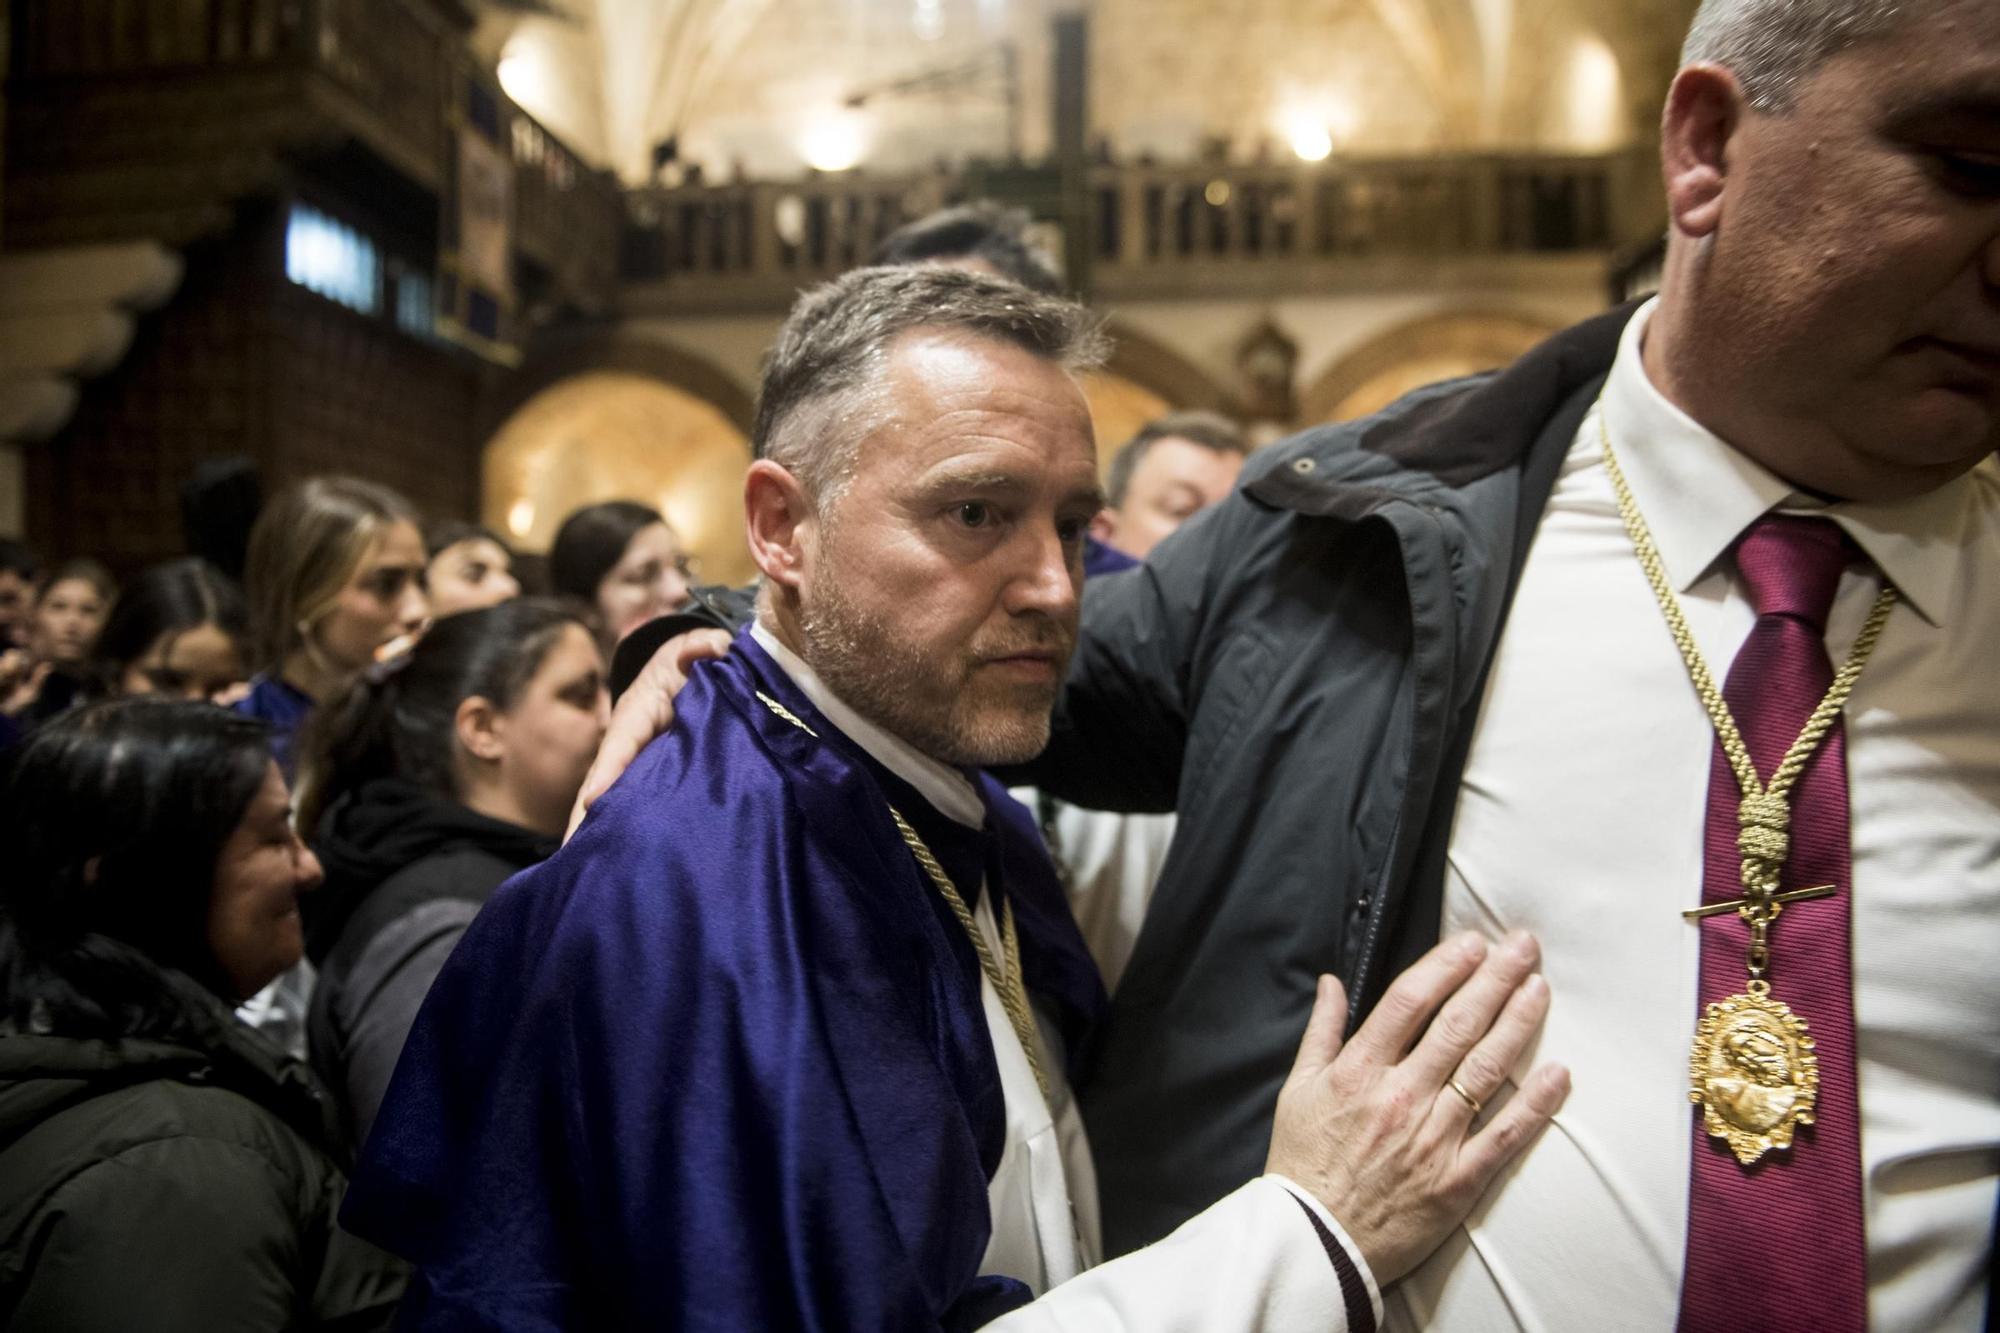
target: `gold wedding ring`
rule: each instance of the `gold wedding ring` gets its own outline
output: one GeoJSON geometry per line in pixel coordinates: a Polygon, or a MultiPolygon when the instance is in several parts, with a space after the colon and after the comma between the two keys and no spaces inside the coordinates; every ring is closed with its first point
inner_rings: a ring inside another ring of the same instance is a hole
{"type": "Polygon", "coordinates": [[[1447,1078],[1445,1085],[1469,1106],[1475,1118],[1483,1111],[1482,1103],[1457,1082],[1454,1078],[1447,1078]]]}

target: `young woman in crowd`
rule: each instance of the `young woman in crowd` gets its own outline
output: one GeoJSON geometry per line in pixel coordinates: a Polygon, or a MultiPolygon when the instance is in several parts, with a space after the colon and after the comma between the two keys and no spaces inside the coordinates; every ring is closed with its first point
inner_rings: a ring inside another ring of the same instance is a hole
{"type": "Polygon", "coordinates": [[[242,595],[232,581],[201,559],[189,557],[150,567],[125,586],[97,644],[98,667],[110,692],[119,696],[154,695],[227,703],[247,686],[247,619],[242,595]]]}
{"type": "Polygon", "coordinates": [[[251,532],[246,574],[256,678],[237,710],[267,722],[273,730],[273,751],[289,780],[297,735],[315,702],[339,694],[364,670],[421,632],[430,613],[423,585],[425,552],[414,509],[399,495],[385,487],[348,478],[314,478],[281,495],[264,509],[251,532]]]}
{"type": "Polygon", "coordinates": [[[320,973],[310,1012],[308,1045],[315,1067],[347,1104],[360,1141],[372,1122],[415,1014],[438,971],[486,898],[512,873],[553,853],[604,731],[609,707],[601,655],[589,630],[569,612],[549,602],[518,600],[441,619],[403,661],[375,669],[315,715],[303,753],[301,827],[309,829],[328,875],[326,887],[309,902],[308,951],[320,973]]]}
{"type": "Polygon", "coordinates": [[[321,878],[316,860],[291,830],[287,792],[260,724],[204,703],[141,698],[98,703],[49,722],[10,755],[0,776],[0,838],[9,849],[9,872],[0,881],[0,1314],[10,1326],[112,1333],[386,1327],[404,1280],[399,1263],[338,1229],[345,1148],[332,1102],[308,1071],[238,1023],[230,1008],[299,958],[297,896],[321,878]]]}
{"type": "Polygon", "coordinates": [[[116,596],[116,584],[107,570],[95,560],[79,559],[60,565],[37,593],[30,614],[26,654],[3,707],[26,730],[93,696],[92,654],[116,596]]]}
{"type": "Polygon", "coordinates": [[[558,530],[548,558],[553,590],[590,608],[598,621],[600,642],[607,655],[630,630],[682,604],[690,585],[690,566],[678,537],[657,510],[633,501],[612,501],[584,507],[571,514],[558,530]]]}
{"type": "Polygon", "coordinates": [[[433,525],[426,533],[427,552],[426,585],[433,617],[440,618],[460,612],[492,606],[519,596],[522,589],[513,571],[513,553],[506,543],[490,529],[458,520],[433,525]]]}

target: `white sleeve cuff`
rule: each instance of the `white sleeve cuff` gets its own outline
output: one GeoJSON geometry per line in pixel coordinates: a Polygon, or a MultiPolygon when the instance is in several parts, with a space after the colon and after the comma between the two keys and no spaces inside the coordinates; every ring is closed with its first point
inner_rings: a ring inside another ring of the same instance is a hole
{"type": "Polygon", "coordinates": [[[1355,1333],[1365,1329],[1371,1333],[1380,1327],[1385,1314],[1382,1295],[1373,1274],[1359,1248],[1345,1230],[1319,1200],[1303,1187],[1281,1174],[1271,1173],[1263,1178],[1282,1187],[1298,1201],[1318,1225],[1321,1241],[1334,1268],[1348,1306],[1348,1327],[1355,1333]],[[1359,1306],[1364,1296],[1369,1319],[1363,1323],[1359,1306]]]}
{"type": "Polygon", "coordinates": [[[1348,1237],[1301,1188],[1269,1175],[1247,1183],[1154,1244],[1085,1272],[988,1326],[992,1333],[1376,1333],[1382,1306],[1372,1279],[1348,1237]]]}

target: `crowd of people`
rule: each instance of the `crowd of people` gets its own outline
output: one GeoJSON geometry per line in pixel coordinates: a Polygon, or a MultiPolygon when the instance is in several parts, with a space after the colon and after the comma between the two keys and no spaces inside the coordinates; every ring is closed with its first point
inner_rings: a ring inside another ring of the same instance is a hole
{"type": "Polygon", "coordinates": [[[534,578],[501,537],[358,478],[310,477],[262,505],[231,574],[227,540],[129,577],[0,545],[0,1009],[0,1323],[23,1328],[1166,1330],[1975,1328],[1993,1317],[2000,1180],[2000,689],[2000,12],[1984,0],[1703,0],[1662,122],[1670,233],[1661,293],[1562,333],[1502,373],[1421,389],[1382,414],[1251,451],[1227,419],[1181,412],[1146,427],[1101,470],[1079,379],[1103,353],[1096,326],[996,209],[957,209],[897,235],[875,263],[801,296],[766,360],[743,500],[755,584],[707,589],[658,509],[617,499],[569,515],[534,578]]]}

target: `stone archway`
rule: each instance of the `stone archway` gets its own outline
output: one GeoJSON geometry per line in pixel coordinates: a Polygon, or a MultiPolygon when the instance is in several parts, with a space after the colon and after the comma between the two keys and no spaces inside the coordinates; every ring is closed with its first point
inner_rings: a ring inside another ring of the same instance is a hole
{"type": "Polygon", "coordinates": [[[534,358],[499,401],[482,458],[482,517],[526,552],[544,553],[563,518],[579,506],[615,498],[637,499],[661,509],[697,561],[702,582],[741,584],[755,574],[746,549],[742,509],[742,478],[749,461],[750,397],[724,373],[675,347],[645,340],[613,337],[583,340],[534,358]]]}
{"type": "Polygon", "coordinates": [[[1104,369],[1084,377],[1083,388],[1090,406],[1101,468],[1107,468],[1114,453],[1146,423],[1172,411],[1200,408],[1236,417],[1240,409],[1232,394],[1195,363],[1115,317],[1106,321],[1105,332],[1113,347],[1104,369]]]}
{"type": "Polygon", "coordinates": [[[1341,359],[1316,379],[1301,397],[1302,421],[1307,424],[1351,420],[1377,411],[1422,385],[1503,367],[1558,330],[1552,323],[1514,313],[1452,312],[1422,318],[1385,332],[1341,359]]]}

